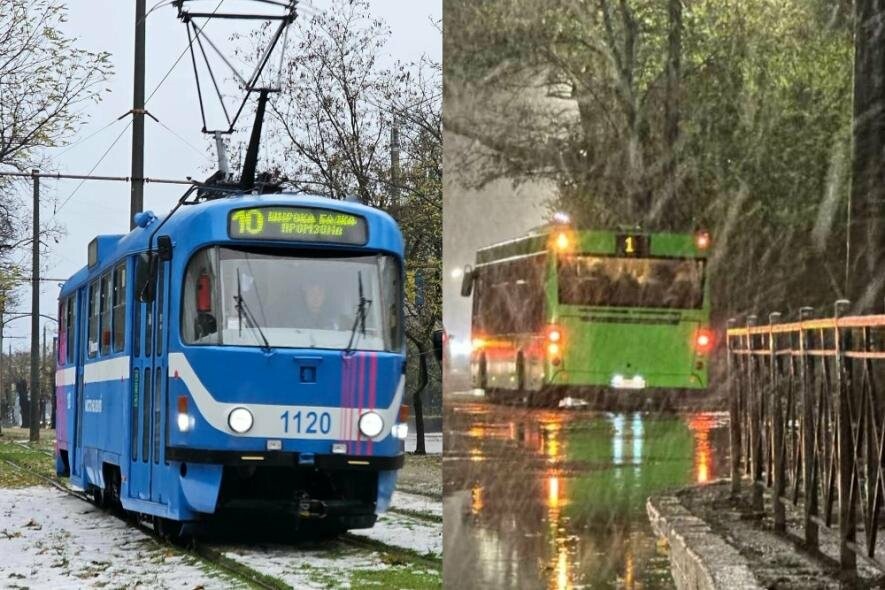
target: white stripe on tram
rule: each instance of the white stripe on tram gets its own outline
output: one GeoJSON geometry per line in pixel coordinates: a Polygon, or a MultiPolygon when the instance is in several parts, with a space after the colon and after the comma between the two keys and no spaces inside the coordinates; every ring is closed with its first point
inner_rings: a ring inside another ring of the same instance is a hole
{"type": "Polygon", "coordinates": [[[60,369],[56,371],[55,382],[56,386],[62,387],[67,386],[74,385],[75,381],[76,373],[75,367],[70,367],[68,368],[60,369]]]}
{"type": "Polygon", "coordinates": [[[106,360],[85,364],[84,371],[84,383],[90,383],[128,379],[130,371],[130,356],[122,356],[106,360]]]}

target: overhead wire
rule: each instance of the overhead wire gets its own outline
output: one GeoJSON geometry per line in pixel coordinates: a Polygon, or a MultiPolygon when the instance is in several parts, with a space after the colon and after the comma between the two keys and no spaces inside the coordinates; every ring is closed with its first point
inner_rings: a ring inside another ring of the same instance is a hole
{"type": "MultiPolygon", "coordinates": [[[[86,176],[90,176],[107,156],[111,150],[122,137],[132,124],[131,118],[129,122],[108,147],[102,155],[89,171],[86,176]]],[[[86,180],[84,177],[75,188],[61,204],[53,210],[52,220],[57,214],[77,193],[85,182],[86,180]]]]}

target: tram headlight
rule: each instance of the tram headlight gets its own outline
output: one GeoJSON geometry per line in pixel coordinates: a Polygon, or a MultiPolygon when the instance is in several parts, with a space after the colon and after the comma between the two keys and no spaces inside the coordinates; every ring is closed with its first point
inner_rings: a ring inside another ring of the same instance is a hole
{"type": "Polygon", "coordinates": [[[368,411],[360,417],[358,424],[360,432],[365,436],[369,438],[374,438],[381,434],[384,426],[383,418],[376,412],[372,411],[368,411]]]}
{"type": "Polygon", "coordinates": [[[238,434],[243,434],[247,432],[252,428],[254,420],[253,414],[247,409],[242,406],[232,409],[228,417],[228,422],[231,429],[238,434]]]}
{"type": "Polygon", "coordinates": [[[405,440],[408,435],[408,423],[396,423],[392,428],[392,435],[396,438],[401,440],[405,440]]]}

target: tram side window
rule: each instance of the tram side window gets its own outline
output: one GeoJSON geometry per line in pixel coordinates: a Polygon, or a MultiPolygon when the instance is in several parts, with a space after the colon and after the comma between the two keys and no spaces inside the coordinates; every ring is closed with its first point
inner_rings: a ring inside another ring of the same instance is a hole
{"type": "Polygon", "coordinates": [[[164,262],[158,266],[157,292],[157,304],[156,323],[157,327],[156,346],[156,354],[161,356],[163,348],[164,305],[164,299],[165,289],[164,280],[166,263],[164,262]]]}
{"type": "Polygon", "coordinates": [[[126,298],[126,268],[125,264],[120,264],[115,268],[113,276],[113,349],[115,353],[124,350],[125,338],[126,298]]]}
{"type": "Polygon", "coordinates": [[[217,326],[219,309],[216,292],[216,264],[217,252],[216,248],[207,248],[194,256],[188,265],[185,278],[182,309],[183,317],[182,326],[185,343],[220,344],[220,333],[217,326]]]}
{"type": "Polygon", "coordinates": [[[59,336],[58,340],[57,357],[57,362],[62,365],[65,364],[66,358],[65,349],[67,341],[66,336],[68,330],[66,320],[66,300],[59,301],[58,314],[59,336]]]}
{"type": "Polygon", "coordinates": [[[389,256],[379,256],[380,270],[382,277],[382,296],[384,300],[385,312],[383,316],[388,325],[391,350],[398,350],[402,347],[400,324],[400,306],[399,302],[401,297],[400,272],[398,264],[394,258],[389,256]]]}
{"type": "Polygon", "coordinates": [[[75,354],[75,337],[77,330],[76,296],[70,296],[66,302],[66,323],[67,327],[66,336],[66,364],[70,365],[74,363],[75,354]]]}
{"type": "Polygon", "coordinates": [[[98,286],[97,282],[93,282],[89,287],[88,302],[89,317],[88,338],[88,356],[91,358],[96,356],[99,347],[98,343],[99,311],[99,303],[97,294],[98,286]]]}
{"type": "Polygon", "coordinates": [[[100,346],[100,351],[101,355],[109,354],[111,346],[111,274],[107,274],[101,278],[100,304],[100,331],[101,335],[100,346]]]}

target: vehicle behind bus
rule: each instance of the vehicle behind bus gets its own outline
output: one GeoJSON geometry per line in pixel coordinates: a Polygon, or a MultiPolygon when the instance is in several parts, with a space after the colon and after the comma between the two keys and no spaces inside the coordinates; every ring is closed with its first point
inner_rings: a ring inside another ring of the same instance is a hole
{"type": "Polygon", "coordinates": [[[478,250],[475,267],[467,270],[462,295],[473,295],[471,368],[475,387],[483,389],[493,398],[548,403],[569,395],[573,397],[605,391],[638,390],[664,391],[702,389],[708,386],[708,361],[714,338],[709,326],[710,308],[706,261],[711,239],[705,231],[692,234],[580,230],[559,223],[519,239],[478,250]]]}

